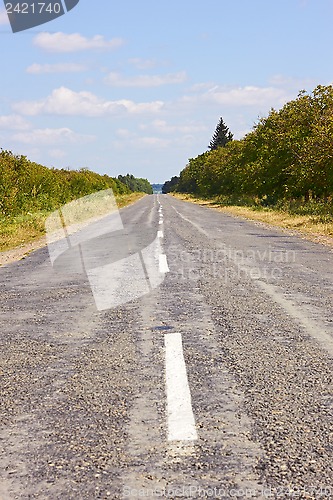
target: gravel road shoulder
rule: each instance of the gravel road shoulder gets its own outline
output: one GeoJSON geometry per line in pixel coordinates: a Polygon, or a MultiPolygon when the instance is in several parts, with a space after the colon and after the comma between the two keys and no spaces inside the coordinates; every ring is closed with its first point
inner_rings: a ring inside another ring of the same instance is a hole
{"type": "Polygon", "coordinates": [[[33,241],[6,251],[0,253],[0,266],[1,266],[15,262],[24,258],[32,252],[46,246],[46,238],[44,235],[43,237],[33,241]]]}

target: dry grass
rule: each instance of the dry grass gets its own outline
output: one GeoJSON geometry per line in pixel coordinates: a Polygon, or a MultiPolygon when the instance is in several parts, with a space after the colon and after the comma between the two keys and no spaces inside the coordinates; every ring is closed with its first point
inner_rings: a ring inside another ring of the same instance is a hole
{"type": "Polygon", "coordinates": [[[265,208],[258,210],[250,207],[234,206],[224,206],[219,204],[214,200],[204,200],[190,195],[184,194],[172,193],[172,195],[180,199],[198,204],[210,208],[236,216],[286,229],[295,231],[300,235],[311,240],[323,243],[328,245],[333,246],[333,222],[323,223],[316,216],[306,215],[293,215],[270,208],[265,208]]]}
{"type": "MultiPolygon", "coordinates": [[[[17,247],[22,247],[35,241],[37,246],[39,244],[38,240],[45,235],[45,221],[50,212],[37,212],[18,216],[11,218],[0,218],[0,252],[4,252],[17,247]]],[[[118,207],[120,208],[133,203],[145,195],[144,193],[132,193],[130,194],[116,196],[118,207]]],[[[34,249],[30,246],[29,244],[29,248],[34,249]]]]}
{"type": "Polygon", "coordinates": [[[147,195],[143,193],[134,192],[136,193],[127,194],[123,195],[117,195],[116,198],[117,204],[119,208],[129,205],[136,202],[137,201],[143,197],[147,195]]]}
{"type": "Polygon", "coordinates": [[[44,223],[48,213],[46,212],[36,212],[38,213],[17,216],[9,219],[0,219],[0,251],[4,251],[40,238],[45,232],[44,227],[44,223]]]}

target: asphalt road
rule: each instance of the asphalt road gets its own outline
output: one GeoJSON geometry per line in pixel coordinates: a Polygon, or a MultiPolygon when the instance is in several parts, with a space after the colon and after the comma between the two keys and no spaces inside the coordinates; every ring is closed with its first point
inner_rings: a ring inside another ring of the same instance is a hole
{"type": "Polygon", "coordinates": [[[12,499],[225,498],[333,498],[333,462],[332,457],[333,255],[331,249],[259,223],[250,222],[161,195],[148,196],[121,211],[123,229],[115,228],[108,234],[91,233],[95,237],[60,254],[52,267],[47,247],[37,251],[22,261],[0,268],[1,283],[0,350],[0,499],[12,499]]]}

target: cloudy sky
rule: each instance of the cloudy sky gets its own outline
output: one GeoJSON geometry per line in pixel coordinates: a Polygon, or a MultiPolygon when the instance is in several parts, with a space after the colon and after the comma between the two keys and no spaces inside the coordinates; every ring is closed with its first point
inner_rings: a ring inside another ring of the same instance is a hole
{"type": "Polygon", "coordinates": [[[333,83],[333,0],[191,0],[126,0],[80,0],[79,4],[67,14],[37,28],[13,34],[4,9],[0,10],[1,75],[0,114],[0,146],[44,165],[62,168],[89,168],[99,173],[113,175],[132,173],[136,176],[148,178],[152,182],[162,182],[179,173],[190,158],[206,151],[220,115],[238,139],[250,131],[259,117],[265,116],[272,107],[278,109],[287,101],[296,97],[300,89],[312,90],[318,85],[333,83]]]}

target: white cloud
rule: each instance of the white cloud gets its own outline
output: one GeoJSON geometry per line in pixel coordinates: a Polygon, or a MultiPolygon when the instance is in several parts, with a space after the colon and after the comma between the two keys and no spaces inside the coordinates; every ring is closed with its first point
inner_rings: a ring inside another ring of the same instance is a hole
{"type": "Polygon", "coordinates": [[[9,24],[9,20],[8,17],[6,10],[2,9],[0,11],[0,25],[5,25],[9,24]]]}
{"type": "Polygon", "coordinates": [[[6,115],[0,116],[0,129],[11,130],[26,130],[30,128],[31,128],[31,124],[21,116],[13,114],[9,115],[6,115]]]}
{"type": "Polygon", "coordinates": [[[47,97],[43,99],[35,101],[26,101],[15,103],[13,108],[23,114],[33,116],[41,114],[68,115],[76,116],[99,117],[125,112],[132,113],[154,113],[160,111],[163,106],[163,101],[155,101],[144,103],[138,103],[128,100],[107,101],[98,97],[92,93],[86,91],[76,92],[64,87],[56,89],[47,97]]]}
{"type": "Polygon", "coordinates": [[[161,148],[163,149],[169,146],[170,142],[169,140],[158,138],[160,137],[141,137],[132,141],[132,145],[139,147],[148,147],[161,148]]]}
{"type": "Polygon", "coordinates": [[[215,86],[203,93],[192,96],[184,96],[181,101],[191,103],[200,102],[217,104],[232,107],[257,107],[258,109],[270,107],[284,104],[290,97],[288,92],[284,89],[271,86],[269,87],[265,87],[249,86],[232,88],[215,86]]]}
{"type": "Polygon", "coordinates": [[[199,83],[192,85],[192,86],[189,90],[193,92],[197,92],[213,90],[211,89],[216,88],[218,87],[213,83],[211,82],[202,82],[204,83],[199,83]]]}
{"type": "Polygon", "coordinates": [[[190,123],[192,124],[172,125],[168,124],[165,120],[154,120],[152,123],[153,128],[157,130],[162,133],[176,133],[191,134],[193,133],[207,131],[207,126],[200,124],[196,124],[190,123]]]}
{"type": "Polygon", "coordinates": [[[274,86],[278,87],[282,87],[286,89],[290,89],[298,93],[302,89],[312,90],[317,84],[317,80],[309,78],[297,78],[286,76],[280,74],[276,74],[269,79],[269,83],[274,86]]]}
{"type": "Polygon", "coordinates": [[[104,78],[104,82],[112,86],[119,87],[156,87],[164,85],[174,84],[178,84],[183,83],[186,79],[186,72],[171,73],[163,75],[140,75],[133,77],[125,77],[116,72],[112,72],[104,78]]]}
{"type": "Polygon", "coordinates": [[[128,100],[118,100],[120,101],[115,101],[117,104],[123,106],[126,110],[127,112],[135,114],[144,113],[155,113],[160,112],[164,105],[163,101],[155,101],[144,103],[136,103],[132,101],[128,100]]]}
{"type": "Polygon", "coordinates": [[[284,90],[271,87],[262,88],[253,86],[246,86],[246,87],[227,90],[221,89],[217,89],[209,93],[212,99],[219,104],[243,106],[270,106],[272,102],[282,104],[285,100],[285,94],[284,90]]]}
{"type": "Polygon", "coordinates": [[[124,40],[118,38],[114,38],[110,40],[106,40],[103,35],[97,35],[91,38],[85,37],[78,33],[70,34],[59,32],[54,33],[42,32],[35,36],[32,43],[39,48],[51,52],[60,52],[64,53],[95,49],[100,50],[110,50],[115,49],[124,44],[124,40]]]}
{"type": "Polygon", "coordinates": [[[50,157],[57,159],[62,159],[66,156],[66,152],[62,149],[58,149],[54,148],[56,149],[51,149],[49,152],[50,157]]]}
{"type": "Polygon", "coordinates": [[[33,74],[56,73],[65,73],[80,72],[84,71],[88,68],[83,65],[75,63],[69,63],[47,64],[38,64],[36,63],[29,66],[26,70],[27,73],[33,74]]]}
{"type": "Polygon", "coordinates": [[[117,130],[116,131],[116,135],[120,138],[126,139],[130,138],[133,134],[132,132],[127,129],[122,128],[117,130]]]}
{"type": "Polygon", "coordinates": [[[154,67],[157,65],[156,61],[152,59],[132,58],[130,60],[129,58],[129,63],[136,67],[137,69],[142,70],[149,69],[154,67]]]}
{"type": "MultiPolygon", "coordinates": [[[[164,150],[171,147],[182,147],[195,144],[197,141],[196,137],[190,133],[180,133],[180,130],[175,127],[174,134],[170,134],[167,138],[156,135],[141,135],[133,131],[126,129],[118,129],[116,132],[117,139],[112,143],[115,148],[124,150],[130,148],[142,150],[144,149],[164,150]]],[[[144,127],[140,127],[140,131],[144,131],[144,127]]]]}
{"type": "Polygon", "coordinates": [[[96,137],[89,135],[84,135],[78,134],[68,128],[60,128],[58,129],[47,128],[43,129],[36,129],[31,131],[18,133],[11,138],[16,141],[31,145],[32,144],[36,144],[40,145],[45,144],[51,145],[55,144],[70,143],[85,142],[88,140],[94,140],[96,137]]]}
{"type": "Polygon", "coordinates": [[[171,141],[167,139],[155,136],[150,136],[146,135],[142,136],[133,131],[126,129],[121,128],[116,131],[117,140],[113,141],[113,145],[119,149],[124,149],[129,147],[133,148],[144,149],[148,148],[159,149],[165,149],[170,145],[171,141]]]}
{"type": "Polygon", "coordinates": [[[142,136],[142,137],[132,134],[132,136],[126,137],[122,137],[120,136],[119,140],[114,141],[113,145],[115,148],[124,150],[129,148],[143,149],[147,149],[148,151],[152,149],[165,149],[170,146],[170,140],[163,139],[159,137],[151,136],[142,136]]]}

